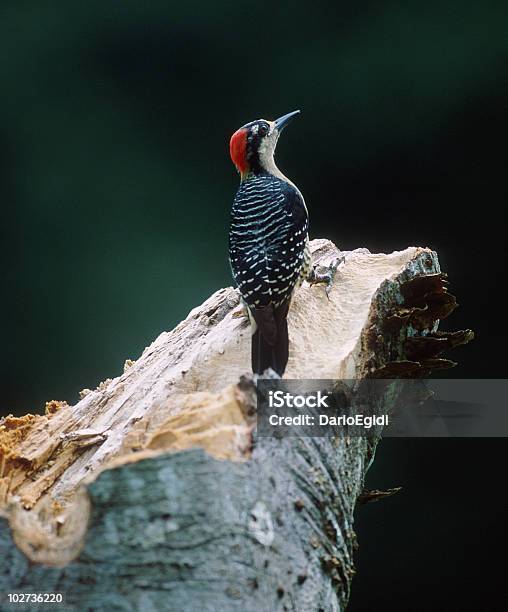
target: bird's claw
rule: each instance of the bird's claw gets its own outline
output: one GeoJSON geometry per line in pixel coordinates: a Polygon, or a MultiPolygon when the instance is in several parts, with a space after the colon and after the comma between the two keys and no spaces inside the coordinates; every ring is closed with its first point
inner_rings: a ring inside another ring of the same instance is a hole
{"type": "Polygon", "coordinates": [[[311,271],[307,280],[311,286],[317,284],[326,284],[325,292],[328,299],[329,300],[335,274],[338,268],[345,260],[344,256],[338,256],[333,262],[329,264],[328,269],[324,272],[317,272],[317,266],[314,266],[311,271]]]}
{"type": "Polygon", "coordinates": [[[248,313],[245,307],[243,306],[232,312],[232,318],[248,318],[248,313]]]}

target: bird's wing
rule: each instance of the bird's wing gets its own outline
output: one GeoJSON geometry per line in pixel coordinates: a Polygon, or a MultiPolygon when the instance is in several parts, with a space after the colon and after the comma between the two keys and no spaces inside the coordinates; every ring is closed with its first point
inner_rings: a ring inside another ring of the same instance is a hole
{"type": "Polygon", "coordinates": [[[230,259],[233,275],[245,301],[251,308],[261,308],[271,305],[280,305],[289,298],[298,278],[302,263],[308,228],[308,219],[303,198],[296,188],[281,180],[272,177],[263,188],[257,190],[247,201],[244,194],[234,203],[230,233],[230,259]]]}

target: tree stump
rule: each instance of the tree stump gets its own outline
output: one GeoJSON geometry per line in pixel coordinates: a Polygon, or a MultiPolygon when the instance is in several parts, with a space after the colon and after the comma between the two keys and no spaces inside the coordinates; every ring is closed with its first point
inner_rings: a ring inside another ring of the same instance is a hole
{"type": "MultiPolygon", "coordinates": [[[[378,441],[371,438],[256,438],[256,398],[250,368],[250,332],[234,288],[218,290],[173,330],[161,334],[135,362],[126,360],[122,376],[104,381],[93,391],[83,389],[79,403],[48,402],[45,414],[0,419],[0,592],[63,593],[65,605],[31,604],[25,609],[215,611],[344,610],[354,572],[353,553],[356,543],[352,516],[378,441]]],[[[471,332],[439,333],[437,326],[456,306],[433,250],[413,247],[390,254],[370,254],[365,248],[343,253],[329,300],[322,287],[304,284],[295,297],[289,316],[290,354],[286,378],[339,379],[428,374],[432,369],[454,365],[440,353],[473,337],[471,332]]],[[[339,250],[327,239],[311,242],[315,262],[326,267],[339,256],[339,250]]]]}

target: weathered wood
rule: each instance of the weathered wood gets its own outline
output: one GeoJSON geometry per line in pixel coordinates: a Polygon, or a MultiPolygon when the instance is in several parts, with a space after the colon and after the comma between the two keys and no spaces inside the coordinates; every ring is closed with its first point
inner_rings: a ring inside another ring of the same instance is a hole
{"type": "MultiPolygon", "coordinates": [[[[234,289],[220,289],[171,332],[161,334],[136,362],[128,360],[123,374],[92,391],[84,390],[79,404],[49,403],[46,415],[0,420],[0,513],[0,591],[62,591],[72,609],[171,610],[342,610],[347,603],[353,570],[353,511],[378,439],[356,438],[255,439],[255,395],[249,377],[237,382],[249,369],[249,331],[234,289]]],[[[323,288],[304,285],[295,297],[290,316],[290,355],[287,378],[361,378],[377,375],[422,375],[439,366],[441,350],[471,339],[467,333],[439,335],[436,319],[450,313],[455,302],[432,250],[411,248],[388,255],[370,253],[363,249],[344,254],[328,301],[323,288]]],[[[327,240],[312,242],[315,260],[324,267],[339,256],[336,247],[327,240]]]]}

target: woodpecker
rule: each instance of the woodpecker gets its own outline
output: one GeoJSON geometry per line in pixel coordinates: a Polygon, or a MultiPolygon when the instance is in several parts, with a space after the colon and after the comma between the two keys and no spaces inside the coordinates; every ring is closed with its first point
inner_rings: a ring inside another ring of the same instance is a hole
{"type": "Polygon", "coordinates": [[[233,134],[230,141],[230,156],[240,175],[240,184],[232,205],[229,236],[229,256],[232,272],[250,319],[252,334],[251,360],[253,373],[260,374],[270,367],[282,377],[284,373],[289,355],[289,344],[287,318],[292,296],[306,277],[312,282],[332,282],[329,274],[318,278],[312,269],[308,237],[309,219],[304,199],[300,191],[277,167],[274,160],[274,153],[279,136],[288,123],[299,114],[298,110],[287,114],[274,121],[259,119],[246,124],[233,134]]]}

